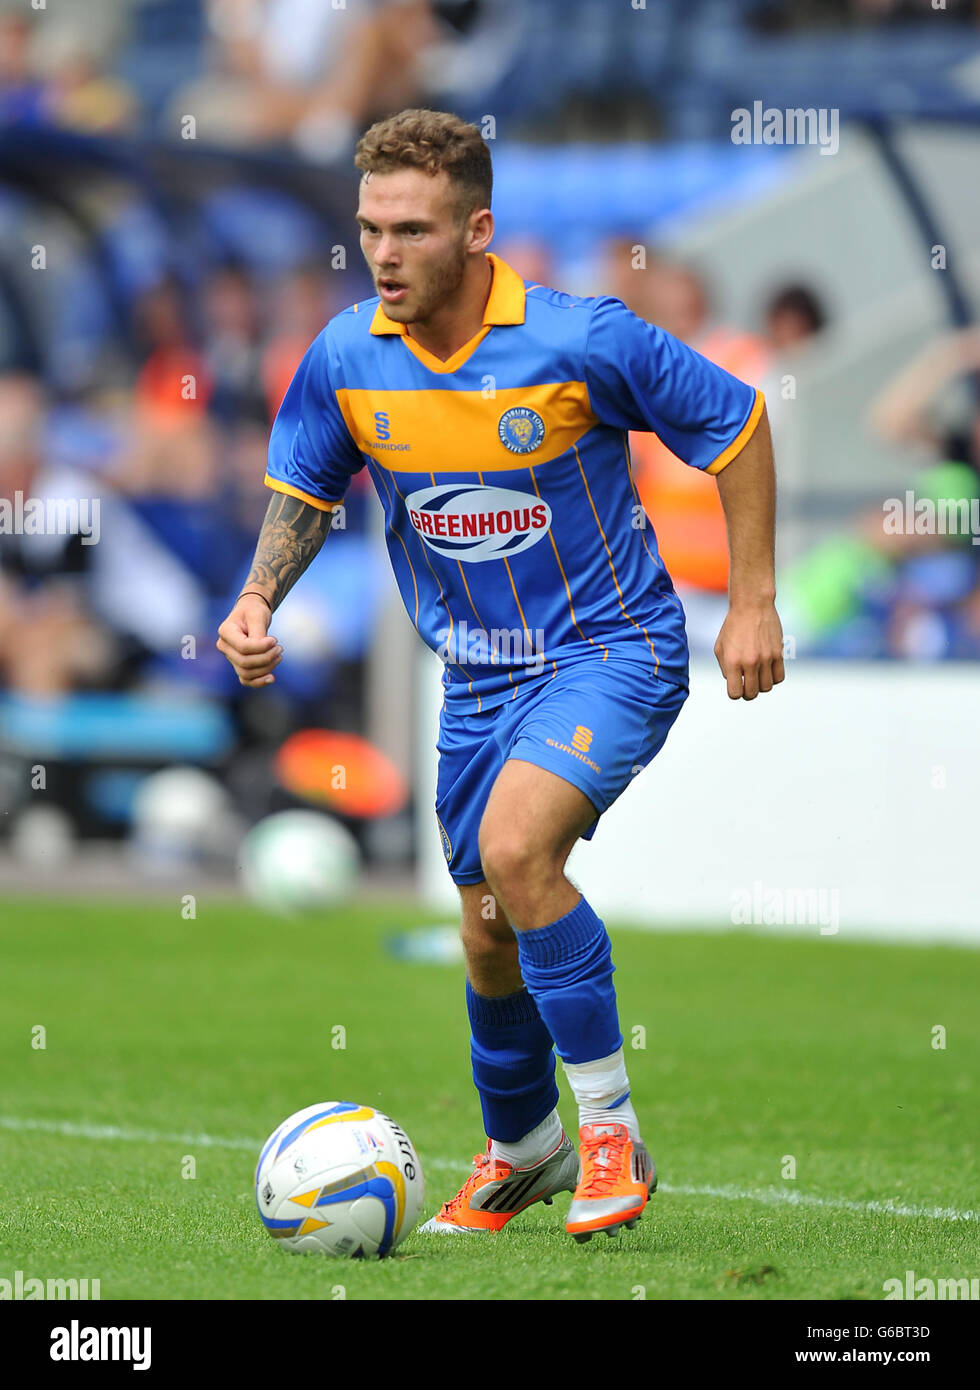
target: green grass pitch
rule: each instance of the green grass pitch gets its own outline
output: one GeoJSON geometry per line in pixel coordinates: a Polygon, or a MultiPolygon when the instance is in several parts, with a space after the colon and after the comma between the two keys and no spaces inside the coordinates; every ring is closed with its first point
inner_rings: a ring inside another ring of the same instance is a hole
{"type": "MultiPolygon", "coordinates": [[[[283,923],[244,906],[198,900],[196,920],[183,920],[174,903],[7,901],[2,908],[0,990],[0,1276],[100,1278],[102,1299],[697,1299],[881,1299],[888,1278],[963,1278],[980,1274],[976,1141],[980,954],[965,949],[876,946],[829,937],[790,941],[742,932],[654,934],[612,927],[621,1016],[635,1103],[663,1183],[635,1231],[577,1246],[563,1231],[567,1196],[525,1212],[497,1237],[409,1237],[382,1263],[289,1255],[271,1241],[256,1216],[251,1182],[260,1143],[288,1113],[324,1098],[377,1104],[404,1126],[420,1151],[427,1182],[426,1215],[455,1190],[483,1142],[478,1103],[470,1078],[461,967],[402,963],[384,952],[385,935],[431,917],[423,908],[364,902],[312,919],[283,923]],[[36,1026],[45,1028],[45,1048],[31,1046],[36,1026]],[[945,1049],[933,1046],[936,1025],[945,1028],[945,1049]]],[[[563,1089],[562,1117],[574,1125],[574,1109],[563,1089]]]]}

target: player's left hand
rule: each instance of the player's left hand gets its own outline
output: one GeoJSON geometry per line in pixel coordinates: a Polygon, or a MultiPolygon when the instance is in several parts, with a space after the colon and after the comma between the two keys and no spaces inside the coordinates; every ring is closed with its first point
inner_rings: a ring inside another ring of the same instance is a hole
{"type": "Polygon", "coordinates": [[[785,679],[782,626],[773,603],[766,601],[758,604],[731,606],[714,647],[714,652],[726,681],[728,694],[731,699],[753,700],[760,692],[765,693],[785,679]]]}

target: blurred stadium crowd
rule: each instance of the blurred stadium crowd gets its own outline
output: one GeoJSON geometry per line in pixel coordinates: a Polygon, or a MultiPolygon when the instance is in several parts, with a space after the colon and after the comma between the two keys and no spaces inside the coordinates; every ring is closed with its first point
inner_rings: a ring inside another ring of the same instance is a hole
{"type": "MultiPolygon", "coordinates": [[[[964,28],[980,21],[978,0],[947,0],[947,28],[923,27],[930,0],[831,0],[784,5],[765,0],[649,0],[650,22],[638,27],[630,13],[647,5],[584,0],[87,0],[84,5],[38,9],[5,0],[0,9],[0,499],[99,500],[98,545],[77,534],[0,535],[0,710],[9,740],[29,745],[36,702],[124,695],[221,699],[232,724],[198,729],[189,715],[157,759],[219,760],[227,746],[263,749],[304,723],[356,728],[362,722],[364,665],[388,584],[363,487],[352,488],[343,524],[276,623],[289,658],[259,712],[213,649],[213,633],[242,583],[268,495],[262,485],[268,429],[296,364],[329,315],[371,291],[344,208],[354,205],[349,159],[358,132],[373,118],[412,103],[450,107],[475,120],[492,111],[516,140],[728,138],[732,108],[764,88],[773,104],[817,101],[856,111],[883,85],[909,111],[959,100],[945,76],[964,28]],[[224,152],[213,189],[207,164],[193,188],[139,179],[142,158],[164,160],[188,138],[187,117],[198,148],[224,152]],[[335,181],[333,207],[269,179],[273,164],[335,181]]],[[[856,517],[785,577],[816,654],[980,659],[980,552],[960,536],[885,535],[880,516],[856,517]]],[[[778,445],[781,376],[824,328],[833,307],[809,284],[774,285],[751,323],[726,323],[697,267],[651,252],[636,264],[650,229],[635,225],[598,242],[581,284],[563,280],[560,241],[501,233],[496,250],[527,277],[586,293],[610,293],[767,393],[778,445]]],[[[964,331],[934,345],[869,407],[868,428],[922,450],[921,496],[979,498],[980,414],[975,397],[955,428],[936,420],[932,407],[951,381],[980,375],[980,333],[964,331]]],[[[694,643],[710,649],[723,609],[728,566],[723,520],[713,484],[678,465],[654,437],[634,438],[637,479],[667,564],[684,599],[694,643]]],[[[80,746],[86,718],[123,721],[129,708],[75,705],[65,726],[80,746]]],[[[94,819],[110,825],[126,795],[107,789],[94,819]]]]}
{"type": "Polygon", "coordinates": [[[922,23],[937,12],[933,0],[503,0],[85,0],[85,4],[32,6],[25,0],[4,0],[0,10],[0,118],[50,123],[85,133],[172,133],[184,112],[196,113],[202,138],[238,145],[287,144],[322,163],[346,155],[358,131],[378,115],[410,105],[445,106],[472,120],[487,111],[513,121],[534,138],[654,133],[667,138],[726,135],[731,108],[763,89],[772,105],[820,104],[838,107],[844,119],[887,86],[891,109],[955,103],[961,96],[949,76],[963,28],[980,17],[978,0],[942,0],[943,25],[922,23]]]}

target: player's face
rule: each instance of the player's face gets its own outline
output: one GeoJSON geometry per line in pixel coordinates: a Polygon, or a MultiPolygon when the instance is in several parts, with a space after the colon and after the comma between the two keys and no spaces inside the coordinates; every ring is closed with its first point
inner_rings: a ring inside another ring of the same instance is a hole
{"type": "Polygon", "coordinates": [[[387,317],[400,323],[424,322],[451,300],[460,287],[465,273],[471,219],[462,222],[457,216],[453,189],[444,171],[432,176],[419,169],[407,168],[384,174],[372,174],[361,181],[358,215],[361,247],[387,317]]]}

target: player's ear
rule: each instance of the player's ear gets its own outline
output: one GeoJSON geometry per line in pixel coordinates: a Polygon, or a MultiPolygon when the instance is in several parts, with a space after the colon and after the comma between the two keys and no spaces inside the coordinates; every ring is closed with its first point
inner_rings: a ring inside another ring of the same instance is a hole
{"type": "Polygon", "coordinates": [[[494,222],[492,212],[487,208],[471,212],[468,222],[467,251],[475,253],[485,251],[492,240],[494,233],[494,222]]]}

